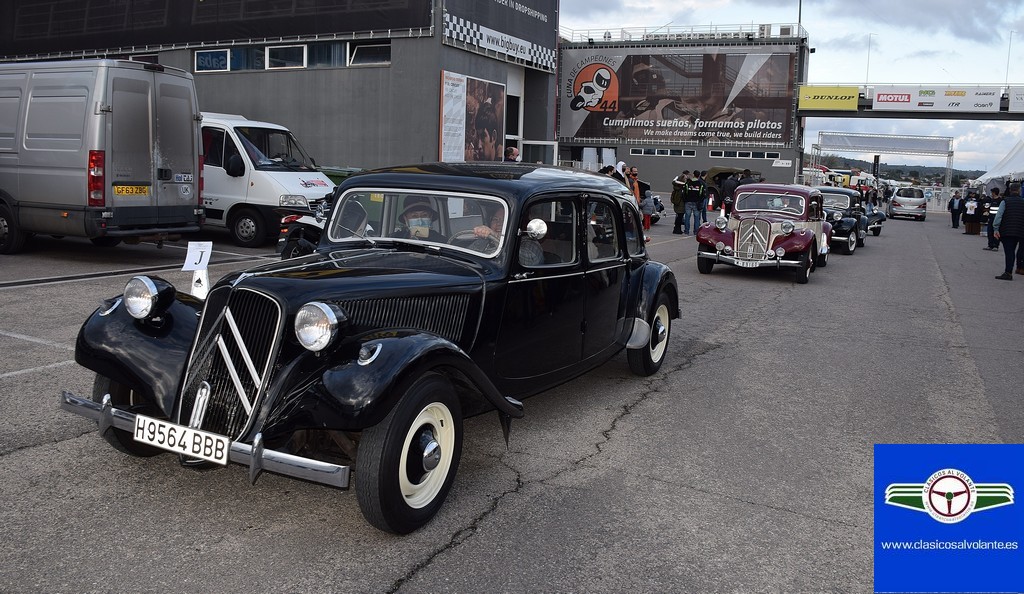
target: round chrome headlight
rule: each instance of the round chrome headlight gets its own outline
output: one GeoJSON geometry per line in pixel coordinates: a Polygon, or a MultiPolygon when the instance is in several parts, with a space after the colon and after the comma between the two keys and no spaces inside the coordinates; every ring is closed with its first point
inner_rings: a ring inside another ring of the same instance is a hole
{"type": "Polygon", "coordinates": [[[723,216],[718,216],[715,221],[715,227],[720,231],[725,230],[728,224],[728,220],[723,216]]]}
{"type": "Polygon", "coordinates": [[[786,252],[786,251],[783,247],[779,247],[775,249],[775,253],[780,259],[785,256],[786,252]]]}
{"type": "Polygon", "coordinates": [[[783,234],[791,234],[794,230],[794,224],[790,221],[785,221],[781,223],[781,230],[783,234]]]}
{"type": "Polygon", "coordinates": [[[720,252],[724,250],[725,246],[724,242],[720,241],[716,242],[715,247],[716,251],[720,252]]]}
{"type": "Polygon", "coordinates": [[[302,346],[308,350],[315,352],[321,351],[331,344],[337,334],[339,325],[348,321],[347,317],[343,310],[336,306],[319,302],[311,302],[302,306],[297,313],[294,324],[296,337],[302,346]]]}
{"type": "Polygon", "coordinates": [[[836,221],[840,220],[842,217],[842,213],[838,211],[834,211],[832,215],[832,220],[836,221]]]}
{"type": "Polygon", "coordinates": [[[140,319],[145,319],[152,313],[158,302],[158,290],[155,284],[148,276],[135,276],[126,283],[123,296],[126,309],[133,318],[140,319]]]}

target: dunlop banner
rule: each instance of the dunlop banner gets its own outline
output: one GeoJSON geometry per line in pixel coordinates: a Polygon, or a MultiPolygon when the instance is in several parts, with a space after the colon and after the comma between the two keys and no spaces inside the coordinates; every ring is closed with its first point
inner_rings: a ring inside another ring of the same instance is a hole
{"type": "Polygon", "coordinates": [[[799,89],[798,109],[805,110],[850,111],[857,111],[858,103],[859,87],[853,86],[815,86],[801,85],[799,89]]]}

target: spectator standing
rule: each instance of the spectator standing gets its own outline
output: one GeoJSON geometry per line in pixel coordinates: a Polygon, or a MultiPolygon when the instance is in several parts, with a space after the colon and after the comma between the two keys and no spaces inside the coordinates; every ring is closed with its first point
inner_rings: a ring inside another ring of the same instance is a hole
{"type": "Polygon", "coordinates": [[[991,189],[991,199],[988,206],[989,210],[987,219],[986,230],[988,242],[987,247],[982,249],[992,251],[998,251],[999,240],[994,235],[995,229],[994,225],[995,213],[1001,204],[1002,200],[999,188],[995,187],[991,189]]]}
{"type": "Polygon", "coordinates": [[[690,222],[695,235],[700,224],[700,215],[699,211],[703,200],[703,186],[700,180],[700,172],[696,170],[692,172],[692,178],[687,181],[684,189],[683,198],[684,207],[683,226],[683,235],[690,235],[690,222]]]}
{"type": "Polygon", "coordinates": [[[700,213],[701,223],[707,223],[707,214],[710,197],[710,193],[707,178],[707,171],[701,170],[698,179],[700,180],[702,188],[702,199],[700,205],[701,206],[700,213]]]}
{"type": "Polygon", "coordinates": [[[508,146],[505,151],[504,162],[515,162],[519,161],[519,157],[520,153],[518,148],[514,146],[508,146]]]}
{"type": "Polygon", "coordinates": [[[673,211],[675,215],[673,230],[673,234],[683,234],[682,226],[685,213],[685,206],[683,198],[687,181],[690,173],[688,170],[684,170],[681,174],[672,180],[672,184],[673,188],[670,200],[673,206],[673,211]]]}
{"type": "Polygon", "coordinates": [[[655,205],[652,193],[650,189],[646,189],[644,192],[643,198],[640,203],[640,208],[643,218],[643,229],[648,231],[651,227],[652,216],[654,213],[655,205]]]}
{"type": "Polygon", "coordinates": [[[611,174],[612,176],[625,184],[626,182],[626,176],[625,169],[626,165],[624,161],[620,161],[615,165],[614,170],[611,174]]]}
{"type": "Polygon", "coordinates": [[[993,223],[996,229],[994,235],[1002,244],[1004,253],[1005,265],[1004,273],[994,278],[1001,280],[1012,280],[1012,274],[1016,261],[1016,273],[1024,276],[1024,200],[1021,196],[1021,182],[1011,182],[1008,186],[1006,194],[997,212],[993,223]]]}
{"type": "Polygon", "coordinates": [[[975,235],[980,234],[980,215],[979,204],[976,192],[968,192],[963,211],[962,216],[965,228],[964,234],[970,234],[975,235]]]}
{"type": "Polygon", "coordinates": [[[947,209],[951,214],[951,220],[952,224],[951,227],[955,229],[959,228],[960,219],[964,206],[964,202],[959,191],[955,191],[952,197],[947,204],[947,209]]]}
{"type": "Polygon", "coordinates": [[[731,173],[722,181],[720,186],[721,190],[721,195],[722,205],[724,205],[724,213],[727,218],[732,210],[736,189],[739,185],[739,181],[736,177],[736,173],[731,173]]]}
{"type": "Polygon", "coordinates": [[[742,177],[738,181],[738,185],[743,185],[751,183],[756,183],[749,169],[744,169],[742,173],[742,177]]]}

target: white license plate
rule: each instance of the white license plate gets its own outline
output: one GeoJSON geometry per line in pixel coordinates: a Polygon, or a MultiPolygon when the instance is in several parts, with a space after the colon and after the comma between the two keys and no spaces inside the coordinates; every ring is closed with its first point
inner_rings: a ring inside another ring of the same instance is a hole
{"type": "Polygon", "coordinates": [[[758,267],[759,261],[754,261],[736,260],[735,262],[737,266],[742,267],[751,268],[758,267]]]}
{"type": "Polygon", "coordinates": [[[223,465],[227,465],[230,440],[224,436],[136,414],[134,440],[173,452],[223,465]]]}

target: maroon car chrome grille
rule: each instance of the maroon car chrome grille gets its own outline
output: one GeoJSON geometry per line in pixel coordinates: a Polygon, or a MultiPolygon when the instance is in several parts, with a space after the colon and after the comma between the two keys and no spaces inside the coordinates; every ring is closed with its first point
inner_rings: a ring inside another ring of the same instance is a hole
{"type": "Polygon", "coordinates": [[[747,219],[741,221],[737,229],[737,240],[735,250],[736,256],[743,259],[760,260],[766,259],[766,252],[770,235],[771,226],[769,222],[761,219],[747,219]]]}
{"type": "Polygon", "coordinates": [[[270,380],[270,365],[277,348],[277,337],[281,335],[281,311],[277,302],[263,294],[251,290],[222,287],[212,291],[207,300],[200,335],[195,346],[181,397],[180,424],[193,424],[196,396],[205,382],[209,387],[208,402],[202,412],[199,428],[233,438],[238,437],[245,428],[251,415],[270,380]]]}
{"type": "Polygon", "coordinates": [[[377,328],[411,328],[433,333],[457,343],[461,338],[469,302],[469,294],[422,297],[404,297],[343,301],[339,303],[355,326],[362,331],[377,328]]]}

